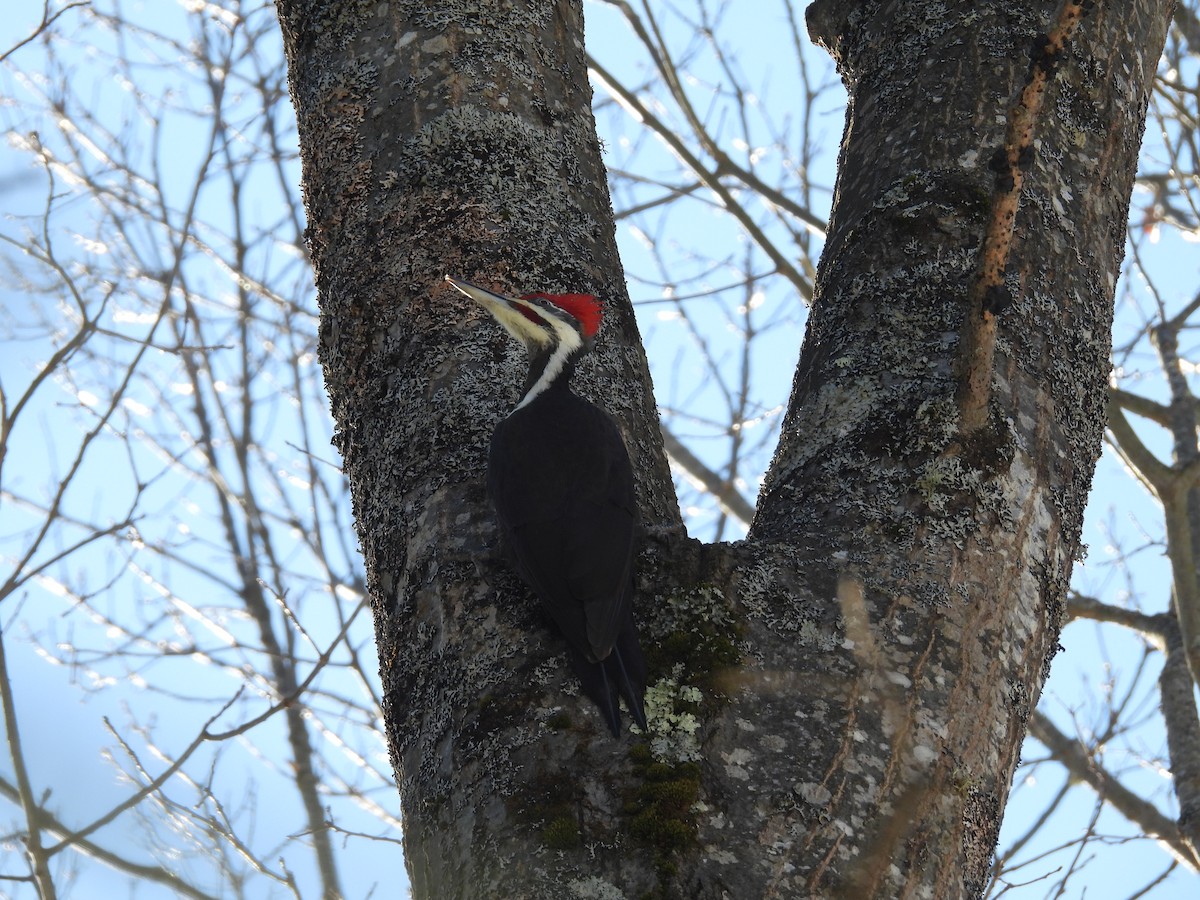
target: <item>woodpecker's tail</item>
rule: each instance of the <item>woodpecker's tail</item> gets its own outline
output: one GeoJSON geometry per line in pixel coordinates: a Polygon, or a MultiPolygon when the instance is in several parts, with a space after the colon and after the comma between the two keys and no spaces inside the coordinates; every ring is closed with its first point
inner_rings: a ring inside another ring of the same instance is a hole
{"type": "Polygon", "coordinates": [[[620,718],[618,698],[623,698],[634,721],[644,733],[649,731],[644,709],[644,698],[646,687],[647,667],[631,617],[619,633],[612,651],[606,658],[598,662],[589,662],[574,647],[568,646],[571,666],[580,680],[583,691],[595,703],[615,738],[620,736],[620,718]]]}
{"type": "Polygon", "coordinates": [[[636,633],[632,632],[629,641],[622,641],[624,634],[620,635],[612,653],[601,665],[607,668],[611,682],[615,682],[617,692],[623,697],[634,721],[645,735],[649,730],[644,709],[644,698],[646,687],[647,666],[636,633]]]}

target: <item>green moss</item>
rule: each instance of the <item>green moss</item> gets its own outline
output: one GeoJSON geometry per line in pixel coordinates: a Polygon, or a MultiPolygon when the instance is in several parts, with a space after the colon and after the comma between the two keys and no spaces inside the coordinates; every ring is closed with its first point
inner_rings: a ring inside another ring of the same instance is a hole
{"type": "Polygon", "coordinates": [[[691,762],[673,764],[657,761],[647,753],[635,762],[635,771],[643,779],[625,804],[625,811],[629,818],[629,834],[637,843],[655,852],[655,862],[663,876],[672,875],[678,868],[676,857],[696,841],[696,800],[700,799],[700,767],[691,762]]]}
{"type": "Polygon", "coordinates": [[[960,797],[966,799],[975,791],[978,786],[978,779],[973,778],[969,772],[960,767],[956,767],[952,773],[949,780],[949,784],[952,790],[960,797]]]}
{"type": "Polygon", "coordinates": [[[938,492],[944,481],[943,474],[930,466],[915,482],[916,489],[926,503],[932,505],[938,492]]]}
{"type": "MultiPolygon", "coordinates": [[[[629,818],[628,833],[637,844],[653,851],[656,866],[663,881],[678,872],[678,856],[695,844],[697,831],[695,807],[700,794],[700,767],[693,763],[670,764],[655,760],[652,753],[645,751],[633,754],[635,770],[643,782],[630,793],[624,809],[629,818]]],[[[665,896],[661,890],[654,896],[665,896]]]]}
{"type": "MultiPolygon", "coordinates": [[[[692,632],[676,631],[666,636],[657,650],[662,663],[682,664],[684,673],[692,683],[701,682],[706,685],[711,685],[715,674],[721,670],[737,663],[740,655],[734,642],[734,636],[718,633],[714,627],[702,625],[692,632]]],[[[670,666],[663,665],[662,669],[669,670],[670,666]]]]}
{"type": "Polygon", "coordinates": [[[741,656],[736,643],[743,629],[734,619],[720,588],[710,585],[703,585],[683,595],[666,598],[664,605],[667,614],[662,618],[668,630],[645,641],[648,662],[652,673],[678,673],[680,682],[698,687],[707,694],[716,688],[718,675],[724,670],[737,664],[741,656]]]}
{"type": "Polygon", "coordinates": [[[536,829],[546,847],[555,850],[563,851],[577,848],[581,841],[580,829],[577,812],[579,799],[573,781],[562,778],[560,772],[543,771],[527,782],[527,789],[518,802],[515,798],[508,805],[514,815],[532,829],[536,829]]]}
{"type": "Polygon", "coordinates": [[[715,585],[702,585],[684,593],[660,598],[654,632],[644,635],[643,644],[652,675],[646,698],[646,710],[650,729],[649,740],[633,745],[628,752],[638,784],[626,794],[624,808],[626,831],[634,843],[651,851],[660,877],[660,887],[645,896],[659,899],[671,896],[669,882],[678,870],[680,857],[696,845],[698,827],[696,809],[701,789],[701,771],[696,762],[701,757],[702,719],[726,701],[724,675],[739,664],[742,654],[737,644],[744,629],[735,618],[723,590],[715,585]]]}
{"type": "Polygon", "coordinates": [[[636,767],[646,766],[653,762],[653,756],[648,745],[640,743],[630,748],[628,755],[630,759],[636,767]]]}
{"type": "Polygon", "coordinates": [[[661,615],[656,619],[654,631],[646,635],[643,642],[652,678],[645,700],[651,751],[656,759],[674,764],[700,759],[703,719],[725,700],[724,685],[730,683],[724,676],[740,662],[741,653],[736,642],[744,629],[734,618],[723,591],[714,585],[701,585],[684,593],[659,599],[661,615]]]}
{"type": "Polygon", "coordinates": [[[543,828],[542,835],[544,844],[551,849],[567,851],[577,848],[580,842],[580,834],[577,821],[565,815],[553,819],[543,828]]]}
{"type": "Polygon", "coordinates": [[[571,717],[564,711],[553,713],[546,721],[546,725],[551,729],[557,731],[566,730],[571,727],[571,717]]]}

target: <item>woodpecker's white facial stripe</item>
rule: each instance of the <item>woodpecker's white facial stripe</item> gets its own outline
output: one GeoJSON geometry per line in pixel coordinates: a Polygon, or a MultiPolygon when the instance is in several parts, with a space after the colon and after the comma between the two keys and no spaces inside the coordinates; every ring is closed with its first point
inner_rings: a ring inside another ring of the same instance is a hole
{"type": "Polygon", "coordinates": [[[567,312],[549,308],[553,305],[546,301],[546,305],[521,298],[500,295],[468,282],[446,275],[445,279],[462,293],[481,305],[514,337],[522,342],[529,351],[554,345],[554,349],[539,377],[513,411],[521,409],[549,387],[562,371],[568,360],[582,348],[583,341],[577,327],[566,321],[567,312]]]}
{"type": "MultiPolygon", "coordinates": [[[[513,410],[521,409],[549,387],[562,371],[568,360],[581,349],[583,342],[577,330],[554,314],[543,313],[542,317],[554,331],[558,338],[556,347],[548,360],[539,378],[513,410]]],[[[513,299],[515,303],[541,311],[538,307],[528,301],[517,299],[513,299]]],[[[538,331],[545,333],[539,326],[538,331]]]]}

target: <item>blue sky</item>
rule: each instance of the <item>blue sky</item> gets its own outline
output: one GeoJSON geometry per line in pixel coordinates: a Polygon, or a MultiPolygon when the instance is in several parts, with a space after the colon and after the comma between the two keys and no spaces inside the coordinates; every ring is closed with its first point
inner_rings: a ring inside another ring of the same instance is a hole
{"type": "MultiPolygon", "coordinates": [[[[1,613],[26,748],[32,748],[34,781],[52,788],[63,813],[79,823],[124,798],[127,790],[101,752],[113,742],[103,720],[127,729],[132,715],[157,717],[162,742],[183,747],[202,721],[195,709],[131,687],[86,691],[65,667],[50,666],[25,638],[31,632],[74,633],[68,603],[32,590],[19,609],[11,602],[1,613]]],[[[1166,609],[1170,576],[1160,550],[1152,546],[1120,566],[1116,550],[1161,537],[1161,518],[1153,501],[1106,455],[1098,471],[1084,536],[1090,554],[1076,572],[1075,585],[1110,602],[1136,602],[1151,612],[1166,609]],[[1127,596],[1127,582],[1136,585],[1136,596],[1127,596]]],[[[724,439],[695,414],[711,402],[714,421],[722,419],[721,401],[709,387],[697,388],[704,371],[694,349],[701,339],[720,356],[737,352],[728,335],[742,297],[733,291],[712,302],[686,306],[694,333],[684,333],[670,307],[645,302],[638,317],[648,345],[661,404],[690,409],[673,424],[714,467],[724,460],[724,439]]],[[[1139,640],[1114,629],[1077,622],[1066,629],[1042,706],[1071,734],[1070,712],[1097,728],[1104,727],[1098,673],[1109,673],[1118,694],[1124,690],[1142,654],[1139,640]]],[[[736,63],[764,107],[781,119],[796,73],[779,62],[795,58],[779,4],[765,4],[755,16],[726,15],[721,31],[729,45],[742,48],[736,63]]],[[[661,246],[670,248],[675,272],[692,272],[697,285],[723,285],[746,246],[745,237],[709,204],[699,202],[674,210],[662,224],[661,246]],[[707,260],[731,257],[731,266],[710,268],[707,260]]],[[[753,361],[754,387],[767,429],[786,398],[805,318],[803,305],[776,281],[764,280],[756,319],[766,333],[753,361]]],[[[1133,785],[1156,796],[1169,815],[1176,813],[1168,779],[1138,758],[1162,753],[1162,735],[1154,717],[1156,664],[1136,687],[1147,721],[1131,740],[1114,744],[1105,760],[1133,785]]],[[[50,396],[14,461],[24,489],[37,490],[43,474],[64,463],[54,457],[71,449],[69,401],[71,392],[64,386],[50,396]]],[[[1092,896],[1123,896],[1166,865],[1166,856],[1145,840],[1112,844],[1092,862],[1074,890],[1090,883],[1092,896]]],[[[364,896],[374,882],[386,884],[376,896],[394,896],[404,872],[394,845],[352,839],[343,845],[347,896],[364,896]]],[[[47,185],[23,154],[7,145],[0,150],[0,180],[8,218],[0,227],[17,240],[24,225],[11,217],[39,210],[47,185]]],[[[606,66],[634,80],[646,74],[624,25],[610,6],[587,4],[589,48],[606,66]]],[[[1197,253],[1172,232],[1163,231],[1157,243],[1145,243],[1145,254],[1156,259],[1157,287],[1178,305],[1190,298],[1197,282],[1197,253]]],[[[610,165],[634,158],[672,181],[675,167],[668,154],[614,115],[598,115],[610,165]]],[[[158,123],[156,149],[185,175],[192,172],[206,123],[181,112],[158,123]]],[[[626,221],[617,228],[634,303],[658,299],[656,263],[642,234],[626,221]]],[[[831,186],[842,119],[834,89],[824,98],[816,119],[824,143],[811,177],[818,185],[831,186]]],[[[1038,799],[1054,793],[1059,775],[1045,766],[1018,793],[1006,816],[1005,837],[1016,835],[1040,810],[1038,799]]],[[[263,783],[256,835],[278,828],[278,841],[300,817],[291,792],[267,778],[263,783]]],[[[80,77],[89,77],[97,111],[117,114],[129,100],[120,85],[102,76],[102,60],[82,44],[77,52],[80,77]]],[[[192,529],[187,540],[203,539],[207,518],[189,507],[205,498],[165,482],[151,506],[172,507],[173,525],[192,529]]],[[[0,352],[0,378],[7,389],[24,383],[47,349],[44,343],[10,341],[0,352]]],[[[227,673],[212,670],[192,684],[195,670],[153,665],[153,677],[176,689],[224,695],[235,683],[227,673]]],[[[80,494],[79,507],[102,516],[126,487],[100,460],[80,494]]],[[[280,741],[277,723],[226,751],[219,771],[235,785],[240,772],[255,771],[253,745],[280,741]]],[[[76,896],[124,896],[126,879],[83,861],[76,896]]],[[[1064,842],[1073,837],[1095,800],[1088,789],[1076,786],[1054,820],[1064,842]]],[[[1137,330],[1146,287],[1135,282],[1119,294],[1117,335],[1137,330]]],[[[125,6],[130,15],[149,16],[155,27],[184,28],[185,15],[176,3],[144,3],[125,6]]],[[[1127,376],[1132,389],[1161,398],[1164,392],[1152,358],[1134,356],[1127,376]]],[[[128,815],[96,836],[114,846],[136,846],[146,832],[128,815]]],[[[0,23],[0,48],[27,32],[38,4],[26,3],[0,23]]],[[[696,48],[695,97],[703,98],[721,78],[696,48]]],[[[68,203],[60,241],[70,245],[72,228],[88,236],[88,210],[68,203]]],[[[712,532],[715,513],[697,501],[689,527],[701,538],[712,532]]],[[[1196,880],[1178,873],[1157,897],[1192,896],[1196,880]]],[[[1105,811],[1097,826],[1117,836],[1132,833],[1124,819],[1105,811]]],[[[29,302],[2,279],[3,305],[14,312],[29,302]]],[[[365,615],[358,624],[364,653],[369,653],[370,624],[365,615]]],[[[119,569],[123,561],[104,557],[77,564],[119,569]]],[[[274,187],[265,187],[261,222],[269,222],[274,187]]],[[[215,204],[204,212],[215,225],[228,222],[215,204]]],[[[745,471],[746,494],[752,497],[759,472],[745,471]]],[[[825,66],[824,54],[808,47],[809,65],[825,66]]],[[[829,197],[818,190],[813,209],[824,215],[829,197]]],[[[157,421],[126,409],[121,422],[157,421]]],[[[1168,459],[1165,433],[1150,440],[1168,459]]],[[[1037,758],[1041,747],[1028,741],[1024,756],[1037,758]]],[[[756,458],[765,466],[772,442],[768,440],[756,458]]],[[[196,270],[195,277],[219,283],[219,275],[196,270]]],[[[769,172],[773,160],[768,147],[759,163],[769,172]]],[[[288,857],[304,875],[304,854],[288,857]]],[[[364,816],[362,830],[379,831],[378,825],[364,816]]],[[[152,405],[153,391],[133,398],[152,405]]],[[[1061,864],[1051,859],[1037,873],[1061,864]]],[[[282,270],[295,263],[280,256],[282,270]]],[[[7,513],[1,533],[11,532],[7,513]]]]}

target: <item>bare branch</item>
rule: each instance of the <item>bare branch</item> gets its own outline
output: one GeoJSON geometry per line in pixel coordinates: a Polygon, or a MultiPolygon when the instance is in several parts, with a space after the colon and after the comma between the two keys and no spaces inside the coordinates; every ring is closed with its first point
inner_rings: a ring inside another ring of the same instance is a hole
{"type": "Polygon", "coordinates": [[[706,490],[711,493],[725,511],[747,525],[752,521],[754,509],[734,487],[706,466],[680,441],[664,426],[662,430],[665,448],[672,460],[685,470],[688,476],[701,483],[706,490]]]}
{"type": "Polygon", "coordinates": [[[49,0],[44,0],[42,17],[39,23],[35,28],[33,32],[0,55],[0,63],[2,63],[14,53],[37,38],[44,33],[64,14],[73,9],[87,6],[91,0],[74,0],[58,10],[51,13],[49,0]]]}
{"type": "Polygon", "coordinates": [[[25,815],[26,823],[25,844],[34,882],[42,900],[55,900],[57,892],[49,867],[50,853],[42,845],[39,812],[26,762],[8,668],[4,633],[0,630],[0,701],[2,705],[10,759],[14,770],[19,798],[25,815]]]}
{"type": "Polygon", "coordinates": [[[1066,737],[1041,711],[1034,711],[1029,722],[1029,733],[1048,748],[1073,776],[1088,784],[1107,802],[1147,834],[1156,837],[1173,856],[1193,869],[1200,871],[1200,858],[1181,836],[1176,825],[1164,816],[1155,806],[1128,789],[1096,762],[1091,753],[1077,741],[1066,737]]]}

